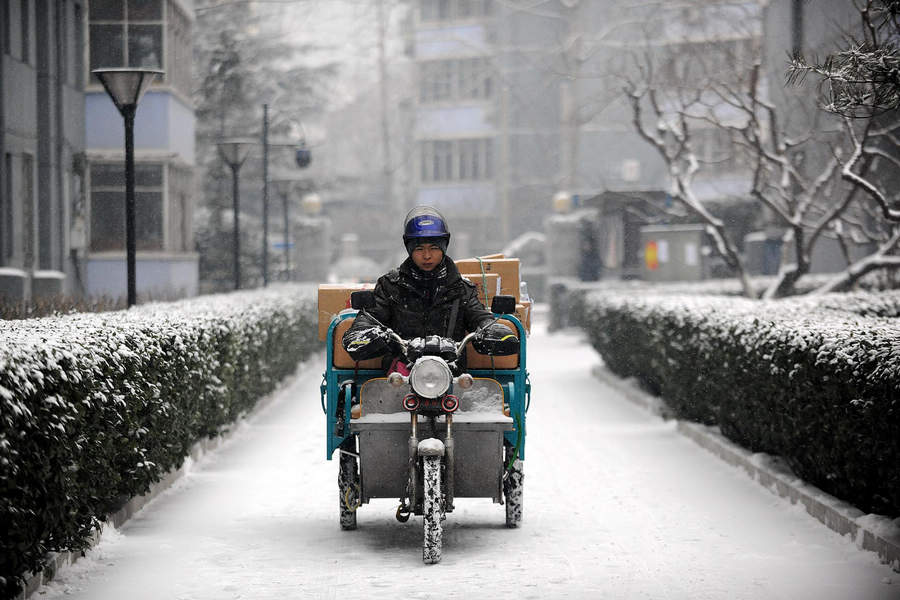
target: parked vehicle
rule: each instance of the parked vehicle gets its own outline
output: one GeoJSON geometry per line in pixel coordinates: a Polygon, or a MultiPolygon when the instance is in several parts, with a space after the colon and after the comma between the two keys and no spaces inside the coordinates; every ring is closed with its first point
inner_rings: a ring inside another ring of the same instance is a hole
{"type": "Polygon", "coordinates": [[[522,519],[525,446],[525,417],[530,401],[530,384],[526,367],[526,337],[522,324],[512,315],[516,301],[510,296],[496,296],[491,306],[497,320],[511,329],[507,344],[480,345],[472,333],[460,342],[436,336],[405,340],[391,332],[409,369],[408,375],[395,371],[388,374],[381,367],[381,358],[355,363],[341,347],[341,338],[358,312],[375,305],[372,291],[353,292],[352,309],[333,318],[327,335],[327,363],[321,390],[322,408],[326,415],[327,459],[338,453],[339,518],[342,529],[356,529],[358,508],[373,498],[400,498],[395,517],[403,523],[412,515],[423,516],[423,559],[427,564],[440,561],[442,549],[442,521],[453,511],[456,498],[488,497],[506,507],[506,526],[517,527],[522,519]]]}

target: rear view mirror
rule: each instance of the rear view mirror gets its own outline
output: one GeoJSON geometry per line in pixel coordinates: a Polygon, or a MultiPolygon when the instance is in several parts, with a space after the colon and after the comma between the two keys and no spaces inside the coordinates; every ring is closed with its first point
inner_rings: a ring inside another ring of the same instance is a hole
{"type": "Polygon", "coordinates": [[[514,297],[510,295],[498,295],[493,298],[491,305],[491,311],[496,314],[515,314],[516,302],[514,297]]]}
{"type": "Polygon", "coordinates": [[[355,291],[351,293],[351,307],[356,310],[360,310],[374,308],[376,305],[374,292],[370,290],[364,290],[360,291],[355,291]]]}

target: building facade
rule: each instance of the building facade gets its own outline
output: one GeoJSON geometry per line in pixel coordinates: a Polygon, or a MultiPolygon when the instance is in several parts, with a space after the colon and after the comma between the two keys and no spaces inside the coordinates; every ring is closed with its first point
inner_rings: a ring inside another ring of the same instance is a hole
{"type": "Polygon", "coordinates": [[[0,266],[4,267],[0,291],[15,300],[36,293],[55,293],[72,289],[72,281],[78,279],[71,253],[73,208],[79,204],[84,188],[84,55],[86,2],[82,0],[3,0],[0,4],[0,79],[2,86],[0,97],[0,266]]]}
{"type": "MultiPolygon", "coordinates": [[[[576,0],[552,0],[538,5],[487,0],[419,0],[416,7],[414,51],[418,86],[416,110],[417,163],[415,202],[431,204],[445,210],[452,221],[471,233],[473,253],[495,251],[523,233],[543,229],[545,219],[553,212],[552,199],[560,190],[568,193],[577,205],[611,192],[620,198],[644,193],[651,200],[664,196],[671,184],[665,163],[634,129],[630,107],[623,93],[634,57],[650,55],[661,72],[660,86],[684,86],[692,58],[701,57],[707,75],[732,73],[758,50],[761,24],[757,2],[708,2],[688,10],[690,3],[647,3],[576,0]]],[[[731,151],[730,140],[711,127],[698,127],[695,140],[700,158],[716,165],[698,184],[704,198],[728,199],[747,176],[743,163],[731,151]]],[[[621,235],[601,243],[612,271],[622,271],[626,248],[621,217],[607,216],[620,221],[601,228],[621,235]]]]}
{"type": "Polygon", "coordinates": [[[156,67],[167,73],[145,96],[138,111],[135,126],[137,233],[137,284],[140,297],[165,298],[197,294],[197,257],[193,250],[191,222],[194,198],[194,116],[190,99],[192,6],[184,0],[91,0],[0,0],[0,82],[0,269],[0,291],[13,299],[44,295],[123,297],[125,293],[124,210],[124,132],[122,119],[90,69],[102,67],[156,67]]]}
{"type": "MultiPolygon", "coordinates": [[[[161,69],[166,73],[151,86],[139,105],[135,119],[136,265],[137,292],[144,297],[167,298],[196,295],[198,288],[198,258],[194,250],[192,224],[195,189],[194,177],[195,155],[194,115],[191,99],[191,80],[193,7],[187,0],[148,0],[124,2],[120,0],[91,0],[89,11],[89,69],[112,67],[141,67],[161,69]]],[[[84,237],[83,260],[85,287],[93,295],[119,296],[125,276],[124,182],[124,127],[122,118],[95,76],[86,74],[85,104],[87,187],[83,216],[84,237]]]]}
{"type": "Polygon", "coordinates": [[[502,247],[504,240],[502,216],[503,191],[498,169],[498,120],[499,90],[496,76],[494,35],[496,24],[493,0],[422,0],[416,4],[413,50],[416,71],[414,144],[416,160],[413,166],[416,184],[411,203],[432,205],[442,211],[452,223],[454,231],[468,234],[470,250],[477,252],[502,247]]]}

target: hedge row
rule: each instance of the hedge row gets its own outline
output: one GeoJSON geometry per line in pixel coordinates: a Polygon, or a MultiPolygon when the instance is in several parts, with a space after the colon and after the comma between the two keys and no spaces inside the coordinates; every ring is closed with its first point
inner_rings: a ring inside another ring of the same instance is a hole
{"type": "Polygon", "coordinates": [[[734,297],[641,295],[594,291],[584,294],[578,303],[581,323],[609,368],[620,376],[637,378],[647,389],[664,397],[678,417],[720,427],[723,434],[748,449],[784,456],[798,476],[866,511],[900,517],[900,318],[900,296],[897,292],[841,294],[763,302],[734,297]]]}
{"type": "Polygon", "coordinates": [[[83,550],[94,527],[133,496],[146,493],[151,485],[183,461],[193,443],[205,436],[213,437],[295,369],[299,361],[317,347],[314,289],[295,285],[197,298],[180,302],[140,306],[127,311],[0,322],[0,479],[0,589],[5,597],[14,593],[23,574],[37,568],[48,551],[83,550]]]}

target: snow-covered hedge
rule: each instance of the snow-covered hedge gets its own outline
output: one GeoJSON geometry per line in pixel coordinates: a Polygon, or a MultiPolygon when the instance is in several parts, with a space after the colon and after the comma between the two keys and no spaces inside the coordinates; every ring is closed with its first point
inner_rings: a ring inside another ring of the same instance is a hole
{"type": "Polygon", "coordinates": [[[752,450],[782,455],[800,477],[864,510],[900,517],[900,317],[900,292],[839,294],[764,302],[732,297],[642,294],[593,291],[581,296],[580,321],[609,368],[620,376],[636,378],[650,390],[663,396],[678,417],[720,426],[726,436],[752,450]]]}
{"type": "Polygon", "coordinates": [[[15,579],[37,566],[47,552],[83,548],[93,526],[131,497],[143,493],[173,467],[180,465],[193,443],[205,436],[214,436],[294,370],[300,360],[317,348],[315,290],[311,287],[294,285],[140,306],[128,311],[70,315],[52,318],[0,322],[0,520],[4,532],[0,537],[0,586],[8,594],[16,585],[15,579]]]}

